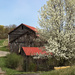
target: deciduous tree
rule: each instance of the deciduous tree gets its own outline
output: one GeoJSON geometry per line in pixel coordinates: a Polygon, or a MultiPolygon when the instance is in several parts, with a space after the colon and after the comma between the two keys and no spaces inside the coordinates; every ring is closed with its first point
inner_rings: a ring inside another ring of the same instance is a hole
{"type": "Polygon", "coordinates": [[[39,29],[40,36],[47,41],[47,44],[45,44],[45,49],[46,47],[47,52],[52,52],[54,54],[55,58],[56,56],[61,57],[67,59],[71,58],[75,58],[75,0],[51,0],[47,1],[47,4],[40,8],[42,9],[39,11],[40,15],[39,20],[39,25],[41,26],[41,30],[39,29]]]}

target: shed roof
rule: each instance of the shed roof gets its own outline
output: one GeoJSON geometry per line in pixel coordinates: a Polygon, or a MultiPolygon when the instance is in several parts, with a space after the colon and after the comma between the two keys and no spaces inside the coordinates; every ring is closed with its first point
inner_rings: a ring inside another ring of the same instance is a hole
{"type": "MultiPolygon", "coordinates": [[[[29,56],[39,54],[37,55],[42,54],[50,55],[48,54],[50,53],[47,53],[47,52],[42,50],[42,48],[36,47],[22,47],[24,52],[27,56],[29,56]]],[[[49,54],[51,54],[52,56],[52,53],[49,54]]]]}

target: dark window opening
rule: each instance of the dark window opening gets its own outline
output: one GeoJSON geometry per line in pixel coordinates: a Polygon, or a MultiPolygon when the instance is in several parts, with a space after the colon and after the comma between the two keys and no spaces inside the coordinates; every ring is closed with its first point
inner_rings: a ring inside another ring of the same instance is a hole
{"type": "Polygon", "coordinates": [[[23,25],[22,28],[23,30],[23,25]]]}

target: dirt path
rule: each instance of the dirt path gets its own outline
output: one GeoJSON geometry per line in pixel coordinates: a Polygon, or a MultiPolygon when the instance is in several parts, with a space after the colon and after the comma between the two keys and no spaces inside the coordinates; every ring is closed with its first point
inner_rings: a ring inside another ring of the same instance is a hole
{"type": "Polygon", "coordinates": [[[10,54],[10,52],[2,51],[0,51],[0,57],[7,56],[5,55],[10,54]]]}
{"type": "MultiPolygon", "coordinates": [[[[7,55],[8,54],[10,54],[10,52],[2,51],[0,51],[0,57],[3,57],[7,55]]],[[[1,70],[3,69],[0,68],[0,75],[5,75],[5,72],[1,70]]]]}

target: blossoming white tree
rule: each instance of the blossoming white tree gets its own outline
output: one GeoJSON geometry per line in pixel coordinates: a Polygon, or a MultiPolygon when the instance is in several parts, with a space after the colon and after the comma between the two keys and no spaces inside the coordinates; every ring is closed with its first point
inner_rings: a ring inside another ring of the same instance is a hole
{"type": "Polygon", "coordinates": [[[47,41],[47,44],[45,44],[45,49],[46,47],[47,52],[51,52],[55,55],[54,56],[62,57],[66,59],[73,58],[75,58],[75,0],[51,0],[47,1],[47,4],[40,8],[42,9],[39,11],[40,15],[39,20],[39,25],[41,26],[41,30],[39,30],[40,36],[47,41]]]}

